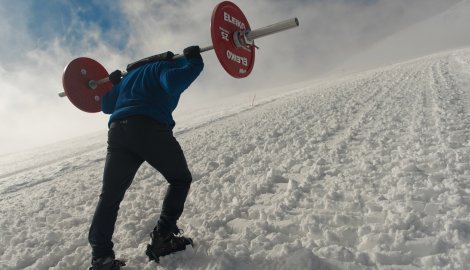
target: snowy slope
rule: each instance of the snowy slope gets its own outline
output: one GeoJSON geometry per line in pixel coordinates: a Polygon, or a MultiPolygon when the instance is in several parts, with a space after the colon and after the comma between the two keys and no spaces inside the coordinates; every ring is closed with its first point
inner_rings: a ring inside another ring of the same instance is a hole
{"type": "MultiPolygon", "coordinates": [[[[230,113],[187,128],[181,126],[176,135],[184,149],[195,180],[180,225],[198,244],[193,248],[164,258],[157,269],[468,269],[470,256],[470,48],[431,56],[345,77],[320,81],[285,96],[257,103],[251,108],[232,109],[230,113]]],[[[90,263],[87,230],[98,197],[106,147],[105,133],[58,146],[41,159],[41,152],[35,152],[35,158],[24,161],[21,155],[0,157],[0,269],[85,269],[90,263]],[[13,169],[2,164],[20,164],[13,169]]],[[[156,264],[148,262],[144,253],[149,233],[158,217],[165,186],[163,178],[146,164],[139,171],[121,206],[115,237],[117,255],[128,260],[128,269],[156,269],[156,264]]]]}
{"type": "Polygon", "coordinates": [[[470,19],[470,0],[462,0],[447,10],[437,15],[402,30],[372,45],[361,53],[355,55],[344,63],[338,70],[355,70],[380,66],[419,57],[440,51],[465,47],[470,45],[470,37],[469,33],[470,19]]]}

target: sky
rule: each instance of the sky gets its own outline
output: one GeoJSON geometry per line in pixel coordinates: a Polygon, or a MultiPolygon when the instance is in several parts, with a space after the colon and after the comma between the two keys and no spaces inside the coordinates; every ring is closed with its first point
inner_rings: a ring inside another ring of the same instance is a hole
{"type": "MultiPolygon", "coordinates": [[[[106,130],[108,117],[100,113],[85,113],[77,109],[65,98],[59,98],[57,94],[63,91],[61,79],[64,67],[75,58],[85,56],[97,60],[110,72],[116,69],[124,69],[127,64],[141,58],[168,50],[179,53],[186,47],[191,45],[210,46],[210,22],[212,11],[219,1],[203,0],[187,0],[183,1],[153,0],[116,1],[104,0],[61,0],[39,1],[30,0],[14,1],[0,0],[0,117],[2,124],[0,135],[0,155],[32,148],[100,131],[106,130]]],[[[236,79],[229,76],[219,64],[213,51],[205,52],[203,56],[206,65],[202,74],[184,94],[180,105],[189,108],[217,102],[227,96],[242,93],[253,94],[258,89],[277,87],[321,76],[334,69],[355,55],[362,53],[375,44],[400,31],[445,11],[459,0],[292,0],[233,1],[242,9],[253,30],[286,19],[297,17],[301,23],[298,28],[257,40],[256,63],[250,76],[243,79],[236,79]]]]}

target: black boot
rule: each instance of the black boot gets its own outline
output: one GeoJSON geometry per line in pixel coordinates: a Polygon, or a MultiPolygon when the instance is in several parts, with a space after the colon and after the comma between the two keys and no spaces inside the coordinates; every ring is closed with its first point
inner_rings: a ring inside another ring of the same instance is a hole
{"type": "Polygon", "coordinates": [[[193,246],[193,242],[191,238],[188,238],[181,235],[182,234],[180,230],[176,232],[160,232],[157,228],[150,234],[151,240],[150,245],[147,245],[146,255],[149,257],[149,260],[155,260],[158,264],[159,260],[159,257],[163,256],[179,251],[185,250],[187,245],[193,246]]]}
{"type": "Polygon", "coordinates": [[[125,266],[125,262],[121,260],[114,259],[113,257],[104,257],[106,258],[93,259],[92,262],[92,267],[89,268],[89,270],[120,270],[121,266],[125,266]]]}

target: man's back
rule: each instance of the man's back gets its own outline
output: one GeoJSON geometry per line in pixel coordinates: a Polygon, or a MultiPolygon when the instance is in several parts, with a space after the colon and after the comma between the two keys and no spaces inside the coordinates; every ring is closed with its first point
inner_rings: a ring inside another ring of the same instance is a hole
{"type": "Polygon", "coordinates": [[[142,66],[131,71],[122,79],[120,83],[114,86],[112,90],[102,97],[102,109],[104,113],[111,114],[109,123],[133,115],[143,115],[148,116],[161,123],[173,127],[175,123],[173,119],[172,114],[178,104],[180,96],[198,76],[203,68],[203,64],[202,59],[192,59],[188,60],[182,58],[175,61],[160,61],[142,66]]]}

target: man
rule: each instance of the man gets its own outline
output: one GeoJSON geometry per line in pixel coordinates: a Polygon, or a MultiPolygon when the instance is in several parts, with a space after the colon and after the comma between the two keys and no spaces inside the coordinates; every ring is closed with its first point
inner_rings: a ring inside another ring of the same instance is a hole
{"type": "Polygon", "coordinates": [[[121,71],[115,71],[108,76],[113,84],[112,90],[104,95],[101,102],[103,112],[110,115],[109,123],[107,157],[104,170],[102,190],[89,232],[89,241],[92,248],[92,270],[118,270],[125,263],[115,259],[112,238],[120,204],[136,173],[141,164],[146,161],[163,175],[169,184],[163,203],[160,216],[156,226],[151,234],[151,242],[146,252],[150,259],[158,262],[159,257],[184,249],[193,240],[182,236],[176,224],[183,211],[184,205],[192,179],[184,154],[172,131],[175,124],[172,114],[178,103],[180,96],[199,75],[204,66],[198,45],[184,49],[184,58],[173,60],[173,53],[169,52],[159,55],[158,59],[144,59],[127,67],[128,74],[121,79],[121,71]]]}

